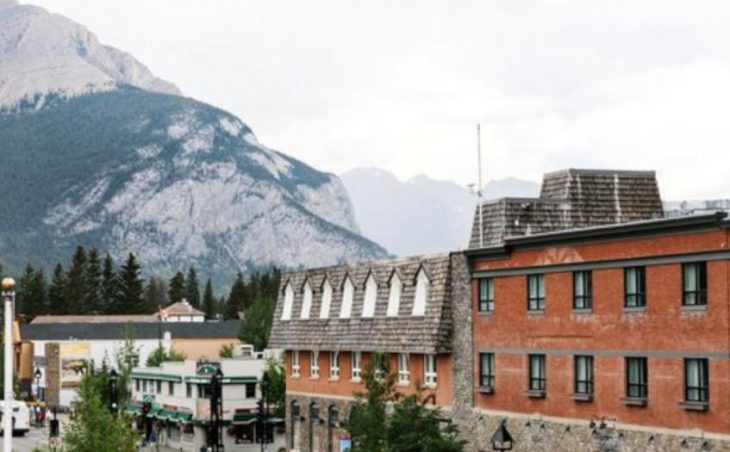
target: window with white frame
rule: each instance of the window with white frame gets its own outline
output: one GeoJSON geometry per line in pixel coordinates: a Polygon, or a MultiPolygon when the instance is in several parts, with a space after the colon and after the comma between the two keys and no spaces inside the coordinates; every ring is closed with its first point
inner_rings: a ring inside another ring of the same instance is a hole
{"type": "Polygon", "coordinates": [[[287,283],[284,294],[284,302],[282,315],[280,320],[289,320],[291,319],[293,304],[294,295],[294,291],[290,283],[287,283]]]}
{"type": "Polygon", "coordinates": [[[398,316],[399,310],[400,300],[402,289],[402,284],[400,279],[397,274],[394,273],[390,281],[390,287],[388,303],[386,315],[391,317],[398,316]]]}
{"type": "Polygon", "coordinates": [[[416,287],[412,315],[424,315],[425,313],[428,296],[428,291],[430,282],[426,273],[422,268],[417,275],[416,287]]]}
{"type": "Polygon", "coordinates": [[[365,293],[364,297],[362,313],[362,317],[373,317],[375,312],[376,303],[377,297],[377,284],[372,274],[370,274],[367,279],[365,286],[365,293]]]}
{"type": "Polygon", "coordinates": [[[326,278],[322,286],[322,295],[319,318],[324,319],[329,317],[331,303],[332,297],[332,286],[326,278]]]}
{"type": "Polygon", "coordinates": [[[437,375],[436,356],[432,354],[424,355],[424,381],[426,385],[437,385],[437,375]]]}
{"type": "Polygon", "coordinates": [[[354,287],[349,277],[346,277],[342,290],[342,303],[339,318],[350,318],[352,309],[354,291],[354,287]]]}
{"type": "Polygon", "coordinates": [[[409,355],[405,353],[398,353],[398,383],[406,384],[410,382],[409,359],[409,355]]]}
{"type": "Polygon", "coordinates": [[[312,351],[310,357],[310,377],[314,378],[318,378],[319,376],[319,352],[317,351],[312,351]]]}
{"type": "Polygon", "coordinates": [[[292,369],[291,371],[293,376],[297,377],[300,376],[301,369],[300,366],[300,353],[298,350],[294,350],[293,352],[292,350],[292,369]]]}
{"type": "Polygon", "coordinates": [[[330,375],[330,379],[339,379],[340,373],[340,365],[339,352],[335,351],[331,351],[329,355],[330,375]]]}
{"type": "Polygon", "coordinates": [[[312,300],[313,293],[309,282],[306,282],[303,291],[303,300],[302,304],[301,315],[300,314],[301,319],[309,319],[311,310],[312,300]]]}
{"type": "Polygon", "coordinates": [[[351,379],[357,381],[361,379],[362,368],[361,367],[362,361],[362,357],[361,352],[353,352],[351,355],[351,379]]]}

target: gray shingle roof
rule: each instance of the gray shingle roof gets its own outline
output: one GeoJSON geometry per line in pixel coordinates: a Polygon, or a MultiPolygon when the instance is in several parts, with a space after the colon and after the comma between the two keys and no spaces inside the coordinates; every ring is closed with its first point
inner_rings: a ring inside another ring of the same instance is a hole
{"type": "MultiPolygon", "coordinates": [[[[483,234],[483,247],[501,244],[506,238],[560,230],[580,228],[660,218],[665,216],[654,171],[630,171],[569,169],[544,175],[540,198],[507,198],[482,202],[483,234]]],[[[479,248],[479,206],[476,207],[469,248],[479,248]]]]}
{"type": "Polygon", "coordinates": [[[450,351],[451,319],[451,296],[450,255],[439,255],[359,264],[355,266],[336,266],[292,272],[283,275],[275,313],[269,346],[273,348],[303,350],[404,352],[421,353],[438,353],[450,351]],[[416,277],[421,268],[425,270],[430,282],[425,316],[412,316],[416,277]],[[365,282],[371,273],[378,285],[375,313],[372,318],[361,318],[365,282]],[[396,271],[403,285],[400,301],[399,315],[395,317],[386,317],[389,294],[389,280],[396,271]],[[355,288],[351,318],[339,319],[343,292],[342,287],[346,277],[350,278],[355,288]],[[322,287],[326,277],[333,289],[329,318],[319,319],[322,295],[322,287]],[[313,293],[310,319],[301,319],[304,281],[309,281],[313,293]],[[288,283],[294,288],[294,299],[291,320],[281,320],[284,301],[284,293],[288,283]]]}
{"type": "MultiPolygon", "coordinates": [[[[106,323],[102,325],[98,324],[78,323],[63,323],[51,324],[41,323],[39,324],[20,324],[21,339],[26,340],[68,340],[72,338],[79,340],[110,339],[120,339],[124,337],[124,328],[131,324],[135,331],[135,337],[139,339],[149,339],[158,338],[158,323],[106,323]]],[[[169,331],[173,339],[236,338],[240,327],[240,321],[235,320],[220,322],[172,322],[162,323],[161,328],[162,333],[169,331]]]]}

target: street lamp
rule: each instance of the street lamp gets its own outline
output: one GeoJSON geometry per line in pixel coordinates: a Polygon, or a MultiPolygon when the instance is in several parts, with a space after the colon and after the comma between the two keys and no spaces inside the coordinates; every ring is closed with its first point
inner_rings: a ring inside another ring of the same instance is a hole
{"type": "Polygon", "coordinates": [[[12,433],[13,377],[13,337],[12,333],[14,316],[15,288],[15,281],[11,278],[4,278],[2,281],[2,293],[4,300],[4,396],[3,423],[3,451],[12,451],[12,433]]]}
{"type": "Polygon", "coordinates": [[[500,425],[493,435],[491,439],[493,450],[498,451],[503,451],[512,450],[513,446],[513,439],[508,431],[506,427],[506,420],[502,420],[500,425]]]}
{"type": "Polygon", "coordinates": [[[271,385],[270,378],[268,372],[264,372],[261,383],[261,398],[259,402],[259,420],[261,443],[261,448],[262,452],[265,450],[265,445],[269,443],[268,425],[267,424],[269,416],[269,404],[271,385]]]}
{"type": "Polygon", "coordinates": [[[40,369],[41,368],[36,368],[36,369],[34,373],[35,382],[36,380],[37,391],[36,395],[37,401],[41,401],[40,379],[42,378],[42,373],[40,369]]]}
{"type": "Polygon", "coordinates": [[[222,443],[222,424],[220,418],[222,414],[222,391],[223,373],[219,366],[217,370],[213,376],[212,374],[210,386],[211,418],[210,434],[208,437],[208,445],[213,452],[223,451],[224,447],[222,443]]]}
{"type": "Polygon", "coordinates": [[[119,378],[118,374],[115,369],[112,369],[109,375],[110,393],[110,412],[114,417],[118,410],[118,390],[117,386],[119,378]]]}

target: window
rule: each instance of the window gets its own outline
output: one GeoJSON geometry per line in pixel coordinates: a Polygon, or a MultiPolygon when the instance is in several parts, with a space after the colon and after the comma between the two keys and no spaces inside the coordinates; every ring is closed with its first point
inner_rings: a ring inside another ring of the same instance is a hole
{"type": "Polygon", "coordinates": [[[343,284],[342,293],[342,303],[339,318],[350,318],[352,309],[353,298],[354,288],[352,283],[349,277],[346,278],[343,284]]]}
{"type": "Polygon", "coordinates": [[[256,398],[256,383],[248,383],[246,384],[245,385],[245,398],[247,399],[251,399],[256,398]]]}
{"type": "Polygon", "coordinates": [[[377,284],[374,277],[370,274],[367,279],[365,287],[365,292],[362,311],[362,317],[373,317],[375,312],[376,303],[377,297],[377,284]]]}
{"type": "Polygon", "coordinates": [[[319,376],[319,352],[315,351],[312,351],[310,357],[310,377],[314,378],[318,378],[319,376]]]}
{"type": "Polygon", "coordinates": [[[174,395],[174,382],[170,381],[168,383],[168,395],[174,395]]]}
{"type": "Polygon", "coordinates": [[[312,300],[313,295],[311,287],[308,282],[306,282],[303,289],[303,299],[301,312],[300,319],[309,319],[311,310],[312,300]]]}
{"type": "Polygon", "coordinates": [[[593,375],[593,356],[588,356],[579,355],[574,357],[574,390],[575,394],[592,395],[594,390],[593,375]]]}
{"type": "Polygon", "coordinates": [[[320,310],[320,318],[325,319],[329,317],[331,303],[332,297],[332,286],[326,278],[322,287],[322,296],[320,310]]]}
{"type": "Polygon", "coordinates": [[[192,384],[190,383],[186,383],[186,396],[187,398],[191,398],[193,397],[192,384]]]}
{"type": "Polygon", "coordinates": [[[329,353],[330,377],[332,379],[339,379],[340,373],[340,365],[339,352],[333,351],[329,353]]]}
{"type": "Polygon", "coordinates": [[[412,315],[424,315],[428,297],[428,290],[430,282],[426,273],[422,268],[417,275],[416,287],[412,315]]]}
{"type": "Polygon", "coordinates": [[[142,385],[142,391],[145,393],[147,393],[148,382],[147,380],[143,380],[142,385]]]}
{"type": "Polygon", "coordinates": [[[645,294],[645,267],[631,267],[625,269],[624,273],[625,281],[625,307],[633,308],[636,307],[643,307],[646,305],[645,294]]]}
{"type": "Polygon", "coordinates": [[[409,359],[409,355],[405,353],[398,353],[398,382],[403,384],[407,384],[410,382],[409,359]]]}
{"type": "Polygon", "coordinates": [[[424,366],[424,381],[426,385],[437,385],[437,373],[436,356],[432,354],[428,354],[423,356],[425,361],[424,366]]]}
{"type": "Polygon", "coordinates": [[[162,392],[162,381],[158,380],[157,382],[156,380],[156,392],[157,394],[161,394],[162,392]]]}
{"type": "Polygon", "coordinates": [[[386,315],[391,317],[398,316],[399,310],[400,299],[402,290],[402,284],[400,279],[397,274],[394,273],[390,281],[390,287],[387,311],[386,315]]]}
{"type": "Polygon", "coordinates": [[[709,398],[708,389],[709,385],[708,370],[708,359],[689,358],[684,360],[685,368],[685,401],[690,402],[708,402],[709,398]]]}
{"type": "Polygon", "coordinates": [[[135,379],[135,390],[138,392],[140,392],[141,387],[141,383],[140,379],[135,379]]]}
{"type": "Polygon", "coordinates": [[[205,398],[210,398],[211,393],[210,390],[210,385],[208,384],[199,384],[197,385],[198,389],[198,398],[207,399],[205,398]]]}
{"type": "Polygon", "coordinates": [[[545,355],[539,354],[541,355],[529,355],[529,391],[535,391],[544,392],[546,387],[545,355]]]}
{"type": "Polygon", "coordinates": [[[647,396],[648,385],[647,370],[647,359],[642,357],[633,357],[631,358],[626,358],[626,380],[627,384],[626,391],[627,398],[646,398],[647,396]]]}
{"type": "Polygon", "coordinates": [[[545,294],[544,275],[539,274],[537,275],[528,275],[528,311],[543,311],[545,308],[545,294]]]}
{"type": "Polygon", "coordinates": [[[698,263],[690,263],[682,265],[683,279],[683,305],[688,306],[703,306],[707,304],[707,287],[706,262],[700,262],[698,263]]]}
{"type": "Polygon", "coordinates": [[[292,350],[292,376],[298,377],[300,374],[301,369],[300,368],[300,353],[298,350],[294,350],[293,352],[292,350]]]}
{"type": "Polygon", "coordinates": [[[351,355],[351,379],[357,381],[361,380],[361,371],[362,373],[361,365],[362,359],[361,352],[353,352],[351,355]]]}
{"type": "Polygon", "coordinates": [[[479,312],[493,312],[494,308],[494,278],[483,278],[478,280],[479,287],[478,290],[479,300],[479,304],[478,308],[479,312]]]}
{"type": "Polygon", "coordinates": [[[573,273],[574,292],[573,309],[592,309],[592,273],[589,271],[578,271],[573,273]]]}
{"type": "Polygon", "coordinates": [[[287,283],[284,293],[284,302],[282,315],[281,320],[289,320],[291,319],[293,304],[294,295],[294,291],[290,283],[287,283]]]}
{"type": "Polygon", "coordinates": [[[494,381],[495,377],[494,370],[494,353],[480,353],[479,358],[480,366],[479,364],[480,372],[480,386],[486,388],[494,388],[494,381]]]}
{"type": "Polygon", "coordinates": [[[374,375],[376,380],[382,381],[385,376],[387,363],[386,362],[383,355],[379,354],[372,354],[373,360],[374,375]]]}

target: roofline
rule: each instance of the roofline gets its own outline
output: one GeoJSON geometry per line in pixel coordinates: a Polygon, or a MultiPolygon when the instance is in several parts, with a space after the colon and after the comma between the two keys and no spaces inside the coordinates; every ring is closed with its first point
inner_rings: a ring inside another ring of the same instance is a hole
{"type": "Polygon", "coordinates": [[[448,252],[438,252],[419,255],[406,256],[382,259],[365,260],[356,262],[315,267],[305,267],[298,269],[293,269],[282,272],[282,281],[289,281],[293,275],[305,274],[308,278],[309,273],[324,271],[329,280],[333,277],[330,270],[343,269],[348,269],[345,273],[353,279],[349,270],[366,267],[372,269],[385,266],[389,267],[393,267],[417,262],[421,263],[433,260],[446,258],[451,254],[448,252]]]}
{"type": "Polygon", "coordinates": [[[565,169],[558,170],[551,172],[543,173],[543,182],[545,177],[563,174],[578,173],[585,174],[608,175],[619,174],[617,175],[640,176],[655,176],[656,172],[653,170],[622,170],[600,169],[567,168],[565,169]]]}
{"type": "Polygon", "coordinates": [[[638,236],[698,229],[713,226],[723,228],[730,228],[730,223],[727,219],[727,211],[718,211],[714,213],[639,221],[576,229],[561,230],[525,236],[507,237],[502,245],[490,247],[464,250],[467,257],[501,257],[507,255],[512,248],[543,246],[552,245],[579,240],[595,240],[618,237],[638,236]]]}
{"type": "Polygon", "coordinates": [[[567,202],[567,198],[552,198],[530,197],[502,197],[500,198],[490,199],[481,201],[482,206],[494,205],[501,203],[533,203],[556,204],[567,202]]]}

